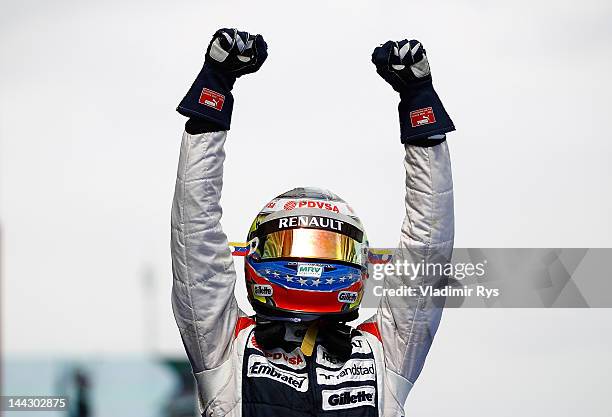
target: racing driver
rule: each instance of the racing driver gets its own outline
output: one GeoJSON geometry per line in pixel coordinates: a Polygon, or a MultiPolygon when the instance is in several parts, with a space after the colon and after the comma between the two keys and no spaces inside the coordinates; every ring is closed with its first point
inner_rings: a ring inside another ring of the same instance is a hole
{"type": "MultiPolygon", "coordinates": [[[[347,324],[357,318],[370,263],[375,262],[362,223],[347,203],[331,191],[315,188],[295,188],[272,199],[256,216],[246,238],[245,275],[248,298],[256,314],[250,318],[239,309],[234,295],[236,276],[231,249],[220,224],[225,139],[230,126],[233,103],[231,91],[237,78],[257,71],[267,58],[267,45],[261,36],[230,29],[217,30],[207,49],[203,68],[176,110],[188,118],[183,135],[172,213],[173,311],[197,384],[200,410],[203,416],[285,417],[328,416],[404,416],[404,402],[421,371],[439,323],[443,305],[425,297],[383,295],[375,315],[355,328],[347,324]]],[[[408,249],[421,261],[450,260],[454,231],[452,178],[446,134],[455,128],[433,88],[427,54],[420,41],[388,41],[373,50],[372,60],[378,72],[399,94],[400,138],[405,150],[406,216],[401,230],[398,254],[408,249]]],[[[411,283],[438,285],[446,278],[441,276],[420,276],[411,283]]],[[[386,276],[383,285],[391,289],[408,284],[400,276],[386,276]]]]}

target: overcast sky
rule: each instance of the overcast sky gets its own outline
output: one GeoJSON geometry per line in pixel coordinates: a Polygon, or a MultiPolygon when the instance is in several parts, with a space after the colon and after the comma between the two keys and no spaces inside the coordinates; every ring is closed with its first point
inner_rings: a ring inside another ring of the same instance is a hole
{"type": "MultiPolygon", "coordinates": [[[[170,310],[169,218],[183,119],[173,110],[199,70],[210,35],[220,26],[236,27],[263,34],[269,45],[269,59],[260,72],[236,82],[234,118],[227,146],[223,225],[231,240],[242,240],[254,215],[268,199],[297,185],[326,186],[346,199],[360,215],[375,246],[395,245],[403,215],[403,171],[395,93],[378,77],[369,61],[372,48],[388,39],[419,38],[428,50],[435,85],[458,129],[449,138],[454,167],[457,247],[612,247],[611,140],[609,133],[612,61],[612,6],[609,0],[487,2],[482,0],[421,2],[349,1],[269,2],[41,1],[4,1],[0,15],[0,218],[2,229],[2,347],[8,354],[53,354],[141,352],[146,348],[145,311],[157,330],[156,349],[166,353],[183,353],[170,310]],[[141,280],[145,269],[153,268],[158,294],[145,304],[141,280]]],[[[462,369],[455,363],[458,352],[469,362],[478,357],[511,377],[506,385],[521,384],[527,371],[536,380],[579,355],[587,364],[568,371],[579,374],[590,368],[589,379],[597,381],[610,373],[611,319],[609,311],[479,311],[448,311],[433,350],[435,365],[427,367],[422,379],[438,382],[447,367],[468,374],[474,363],[462,369]],[[491,346],[471,346],[470,340],[481,340],[485,333],[491,346]]],[[[599,388],[582,394],[600,396],[599,388]]],[[[559,408],[571,415],[571,405],[559,408]]]]}

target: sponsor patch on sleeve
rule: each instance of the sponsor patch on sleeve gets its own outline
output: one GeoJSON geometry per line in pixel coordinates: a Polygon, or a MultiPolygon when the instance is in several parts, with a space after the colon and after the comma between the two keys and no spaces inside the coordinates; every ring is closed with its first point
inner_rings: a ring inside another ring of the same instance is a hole
{"type": "Polygon", "coordinates": [[[432,107],[428,107],[410,112],[411,125],[414,128],[435,123],[436,121],[435,115],[432,107]]]}

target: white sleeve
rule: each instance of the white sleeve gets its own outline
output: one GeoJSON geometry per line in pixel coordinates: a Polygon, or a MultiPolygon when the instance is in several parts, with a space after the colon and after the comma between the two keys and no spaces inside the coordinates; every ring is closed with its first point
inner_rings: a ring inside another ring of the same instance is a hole
{"type": "MultiPolygon", "coordinates": [[[[449,262],[452,254],[454,234],[453,191],[450,158],[447,143],[443,142],[431,147],[405,146],[406,193],[405,200],[406,213],[401,232],[399,257],[407,256],[411,262],[426,262],[444,263],[449,262]]],[[[381,300],[376,319],[384,347],[387,368],[413,384],[419,376],[440,321],[443,305],[435,305],[431,297],[387,296],[381,300]]],[[[395,276],[386,276],[385,281],[385,288],[397,288],[403,285],[414,286],[431,285],[435,287],[444,282],[444,276],[418,276],[412,281],[395,276]]]]}
{"type": "Polygon", "coordinates": [[[236,276],[232,257],[226,236],[221,228],[220,219],[222,215],[220,200],[223,181],[224,145],[227,132],[221,131],[192,135],[187,133],[183,134],[171,219],[171,246],[173,277],[172,304],[175,318],[186,350],[195,373],[214,368],[227,359],[237,319],[240,313],[234,295],[236,276]]]}

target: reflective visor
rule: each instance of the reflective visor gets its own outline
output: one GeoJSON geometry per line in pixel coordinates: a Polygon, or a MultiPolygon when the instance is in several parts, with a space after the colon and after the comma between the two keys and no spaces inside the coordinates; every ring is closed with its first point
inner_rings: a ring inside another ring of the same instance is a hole
{"type": "Polygon", "coordinates": [[[362,254],[362,244],[348,236],[327,230],[298,228],[296,229],[277,231],[260,238],[259,244],[256,251],[261,259],[290,258],[305,258],[342,261],[361,266],[362,254]]]}

